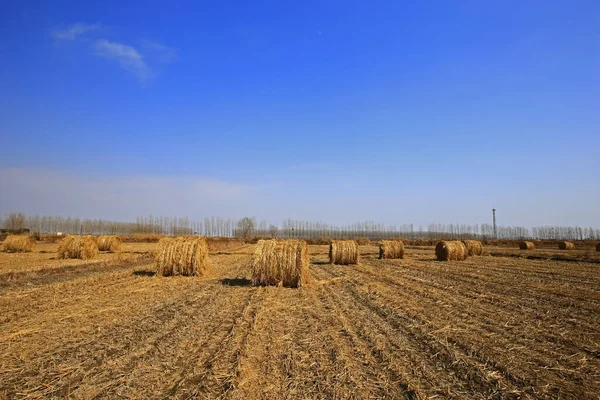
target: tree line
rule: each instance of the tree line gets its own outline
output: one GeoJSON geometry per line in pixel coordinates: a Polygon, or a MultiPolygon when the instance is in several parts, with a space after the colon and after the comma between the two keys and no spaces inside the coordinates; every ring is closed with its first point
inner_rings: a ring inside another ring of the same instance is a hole
{"type": "Polygon", "coordinates": [[[82,219],[74,217],[27,215],[14,212],[0,217],[0,224],[5,230],[16,231],[27,229],[32,233],[50,234],[60,232],[64,234],[119,234],[200,235],[214,237],[257,237],[318,239],[326,237],[331,238],[367,238],[373,240],[388,238],[432,239],[541,239],[574,240],[600,239],[600,229],[589,227],[542,226],[530,228],[519,226],[498,226],[495,235],[492,224],[430,224],[426,226],[409,224],[397,225],[388,225],[371,221],[358,222],[348,225],[338,226],[319,221],[307,221],[287,219],[278,224],[249,217],[238,219],[215,217],[208,217],[201,220],[191,220],[186,217],[149,216],[136,218],[135,222],[122,222],[100,219],[82,219]]]}

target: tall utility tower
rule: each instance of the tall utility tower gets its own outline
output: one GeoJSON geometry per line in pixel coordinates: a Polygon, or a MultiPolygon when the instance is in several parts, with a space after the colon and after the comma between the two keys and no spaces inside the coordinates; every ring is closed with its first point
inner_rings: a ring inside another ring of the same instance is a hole
{"type": "Polygon", "coordinates": [[[496,220],[496,210],[497,209],[493,208],[493,231],[494,239],[497,239],[497,235],[496,220]]]}

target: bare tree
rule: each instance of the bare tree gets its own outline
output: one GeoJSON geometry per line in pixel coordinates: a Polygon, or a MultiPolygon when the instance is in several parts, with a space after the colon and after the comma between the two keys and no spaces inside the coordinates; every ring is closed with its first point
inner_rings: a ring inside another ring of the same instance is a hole
{"type": "Polygon", "coordinates": [[[253,236],[255,228],[255,224],[254,220],[248,217],[245,217],[238,221],[237,226],[238,234],[244,238],[247,239],[253,236]]]}
{"type": "Polygon", "coordinates": [[[272,238],[276,237],[278,232],[278,227],[275,225],[271,224],[269,227],[269,233],[272,238]]]}
{"type": "Polygon", "coordinates": [[[26,227],[26,219],[23,213],[17,213],[11,212],[6,218],[4,222],[4,228],[9,230],[16,231],[24,230],[26,227]]]}

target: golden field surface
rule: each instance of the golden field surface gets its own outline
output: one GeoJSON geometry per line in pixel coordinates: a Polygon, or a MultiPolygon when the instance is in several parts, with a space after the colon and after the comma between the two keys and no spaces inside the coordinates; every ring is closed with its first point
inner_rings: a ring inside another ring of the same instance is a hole
{"type": "Polygon", "coordinates": [[[600,394],[600,257],[589,250],[575,250],[564,254],[557,249],[521,250],[486,246],[485,255],[458,262],[436,262],[433,247],[407,246],[404,260],[379,260],[377,246],[360,246],[361,264],[342,266],[328,264],[328,246],[309,246],[313,284],[299,289],[251,286],[249,265],[255,245],[247,244],[209,253],[214,272],[208,277],[154,277],[153,243],[125,243],[120,253],[101,253],[96,260],[55,260],[58,244],[41,244],[31,253],[14,254],[0,253],[0,399],[91,398],[363,399],[490,398],[598,399],[600,394]]]}

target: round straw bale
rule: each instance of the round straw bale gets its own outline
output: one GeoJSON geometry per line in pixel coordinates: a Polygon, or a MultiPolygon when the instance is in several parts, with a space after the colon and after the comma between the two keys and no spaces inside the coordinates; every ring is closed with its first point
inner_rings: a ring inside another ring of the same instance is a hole
{"type": "Polygon", "coordinates": [[[309,259],[307,243],[302,240],[291,239],[285,240],[271,239],[273,240],[259,240],[256,247],[252,260],[252,284],[256,286],[259,285],[271,285],[291,287],[302,287],[312,280],[309,268],[310,261],[309,259]]]}
{"type": "Polygon", "coordinates": [[[519,243],[519,248],[522,250],[531,250],[535,248],[535,246],[533,242],[527,241],[522,241],[520,242],[519,243]]]}
{"type": "Polygon", "coordinates": [[[435,251],[438,261],[450,261],[452,260],[457,261],[466,260],[468,256],[468,252],[467,248],[463,242],[459,241],[439,241],[436,246],[435,251]]]}
{"type": "Polygon", "coordinates": [[[206,238],[202,237],[180,237],[176,238],[164,238],[159,241],[157,254],[155,259],[157,268],[157,274],[164,276],[173,276],[177,275],[188,276],[204,276],[210,272],[210,266],[208,258],[208,247],[206,238]]]}
{"type": "Polygon", "coordinates": [[[475,240],[463,240],[462,242],[466,247],[468,252],[468,256],[478,256],[482,255],[483,251],[483,247],[481,241],[475,240]]]}
{"type": "Polygon", "coordinates": [[[98,246],[94,237],[90,236],[78,236],[68,235],[59,243],[57,258],[62,259],[92,259],[96,257],[98,253],[98,246]]]}
{"type": "Polygon", "coordinates": [[[109,235],[103,235],[97,238],[98,247],[100,251],[107,251],[112,252],[121,250],[122,241],[119,236],[109,235]]]}
{"type": "Polygon", "coordinates": [[[33,251],[36,245],[36,241],[34,236],[28,235],[8,235],[5,239],[3,245],[3,251],[8,252],[29,252],[33,251]]]}
{"type": "Polygon", "coordinates": [[[575,247],[574,243],[567,241],[562,241],[560,242],[559,242],[558,246],[560,250],[571,250],[575,248],[575,247]]]}
{"type": "Polygon", "coordinates": [[[597,243],[596,247],[596,251],[600,252],[600,242],[598,243],[597,243]]]}
{"type": "Polygon", "coordinates": [[[400,259],[404,258],[404,243],[399,240],[382,240],[379,249],[379,259],[400,259]]]}
{"type": "Polygon", "coordinates": [[[353,240],[332,240],[329,249],[330,264],[348,265],[351,264],[359,264],[359,248],[357,242],[353,240]]]}

